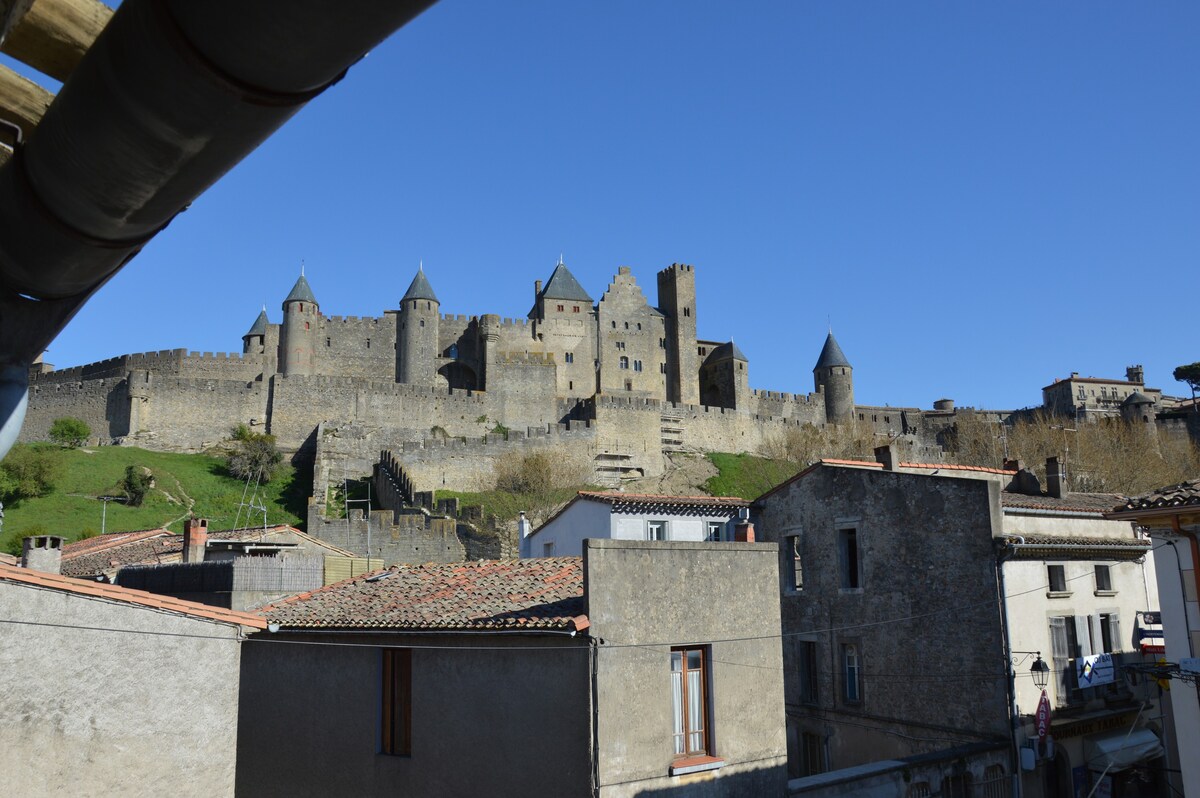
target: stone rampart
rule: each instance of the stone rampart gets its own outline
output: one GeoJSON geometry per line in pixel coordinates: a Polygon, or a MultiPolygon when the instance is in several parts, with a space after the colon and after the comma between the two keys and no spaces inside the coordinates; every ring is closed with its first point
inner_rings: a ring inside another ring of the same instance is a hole
{"type": "Polygon", "coordinates": [[[128,434],[129,406],[126,381],[123,376],[45,383],[39,381],[33,384],[27,414],[20,438],[24,442],[48,440],[50,427],[55,419],[68,416],[82,419],[90,427],[92,434],[90,443],[105,444],[128,434]]]}
{"type": "MultiPolygon", "coordinates": [[[[175,373],[182,377],[203,379],[252,380],[262,374],[264,359],[262,354],[221,353],[203,352],[188,352],[179,359],[178,367],[175,373]]],[[[131,361],[130,369],[146,370],[155,373],[165,373],[141,363],[131,361]]]]}

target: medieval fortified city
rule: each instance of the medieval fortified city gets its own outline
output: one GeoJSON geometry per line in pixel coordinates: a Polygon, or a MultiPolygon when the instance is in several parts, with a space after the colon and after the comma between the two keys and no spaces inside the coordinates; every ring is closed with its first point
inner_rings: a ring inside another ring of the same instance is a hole
{"type": "MultiPolygon", "coordinates": [[[[1177,326],[1169,350],[1150,304],[1119,312],[1125,350],[1094,343],[1111,319],[1085,329],[1059,317],[1107,278],[1077,279],[1067,297],[1047,263],[997,267],[975,240],[977,267],[903,265],[904,251],[927,248],[949,264],[957,225],[953,200],[975,209],[997,198],[935,187],[947,142],[915,158],[929,174],[904,186],[905,202],[941,209],[937,236],[896,232],[919,218],[838,193],[894,132],[879,120],[945,116],[886,104],[874,87],[927,80],[975,96],[987,82],[954,75],[947,46],[965,30],[1004,51],[1029,25],[943,8],[963,26],[933,39],[914,19],[940,20],[929,8],[877,9],[879,30],[820,4],[750,4],[740,20],[710,8],[640,7],[619,37],[633,72],[584,35],[569,58],[539,55],[626,111],[580,124],[572,90],[547,89],[545,69],[509,65],[566,30],[604,30],[610,19],[589,8],[501,8],[462,0],[293,5],[286,17],[247,5],[156,0],[0,0],[0,722],[0,796],[499,796],[873,798],[1200,798],[1200,364],[1177,326]],[[856,91],[873,105],[870,144],[840,150],[854,115],[809,84],[797,111],[757,93],[779,56],[796,74],[852,82],[858,57],[871,66],[856,91]],[[328,266],[424,236],[454,264],[485,246],[522,294],[492,292],[480,266],[328,266]],[[194,269],[203,258],[236,260],[246,272],[281,274],[284,256],[264,263],[247,248],[277,227],[320,254],[267,289],[194,269]],[[657,111],[707,81],[723,102],[692,105],[657,157],[619,174],[641,180],[582,210],[609,170],[655,149],[657,111]],[[1023,357],[1029,370],[1000,374],[1038,402],[1021,407],[972,406],[932,392],[971,369],[1001,373],[1023,357]],[[603,252],[520,271],[509,253],[546,234],[545,221],[603,252]],[[146,270],[114,279],[135,258],[171,272],[176,329],[157,324],[146,270]],[[692,263],[595,271],[627,233],[634,253],[695,250],[692,263]],[[351,113],[373,114],[383,98],[438,112],[408,129],[385,117],[355,129],[351,113]],[[790,162],[779,151],[840,152],[833,179],[811,164],[773,200],[790,162]],[[524,80],[558,97],[553,136],[526,133],[541,101],[514,93],[524,80]],[[726,247],[772,225],[770,268],[746,265],[726,247]],[[462,66],[480,74],[469,125],[454,125],[462,66]],[[101,358],[109,352],[184,342],[229,339],[228,353],[165,348],[101,358]],[[840,312],[811,341],[798,319],[837,299],[840,312]],[[917,52],[891,49],[908,36],[941,55],[931,73],[913,72],[917,52]],[[567,187],[528,206],[520,183],[566,176],[567,187]],[[97,322],[84,306],[127,289],[143,292],[97,322]],[[874,380],[888,354],[924,346],[910,366],[874,380]],[[357,161],[320,183],[323,162],[368,154],[413,162],[357,161]],[[299,190],[285,122],[312,161],[299,190]],[[209,215],[225,203],[254,218],[253,233],[209,215]],[[176,235],[199,251],[190,272],[165,248],[176,235]],[[309,224],[289,219],[293,191],[319,206],[309,224]],[[423,129],[469,136],[448,156],[423,129]],[[1034,354],[1019,328],[1036,316],[1047,328],[1034,354]],[[881,259],[878,238],[898,260],[860,275],[855,260],[881,259]],[[357,192],[390,169],[397,175],[363,206],[357,192]],[[506,193],[474,204],[493,168],[506,193]],[[379,316],[332,315],[365,296],[379,316]],[[1081,376],[1072,361],[1109,363],[1107,376],[1081,376]],[[481,164],[470,156],[500,141],[514,148],[481,164]],[[669,59],[641,60],[670,33],[669,59]],[[275,165],[269,178],[244,177],[258,163],[275,165]],[[225,283],[218,309],[204,282],[225,283]],[[647,142],[626,141],[635,117],[647,142]],[[1028,383],[1049,362],[1058,376],[1028,383]],[[92,332],[105,348],[71,342],[92,332]],[[407,93],[430,81],[434,99],[407,93]]],[[[1103,25],[1070,43],[1091,58],[1111,25],[1135,39],[1106,6],[1103,25]]],[[[1179,52],[1179,36],[1157,26],[1131,53],[1179,52]]],[[[1012,221],[1031,249],[1054,240],[1012,221]]]]}

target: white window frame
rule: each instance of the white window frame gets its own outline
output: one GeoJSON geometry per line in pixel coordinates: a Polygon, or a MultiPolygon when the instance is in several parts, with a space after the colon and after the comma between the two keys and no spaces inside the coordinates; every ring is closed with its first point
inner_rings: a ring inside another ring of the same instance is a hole
{"type": "Polygon", "coordinates": [[[651,541],[666,541],[670,540],[670,535],[669,522],[664,519],[647,519],[645,529],[646,540],[651,541]],[[656,528],[661,529],[661,537],[656,537],[654,533],[656,528]]]}

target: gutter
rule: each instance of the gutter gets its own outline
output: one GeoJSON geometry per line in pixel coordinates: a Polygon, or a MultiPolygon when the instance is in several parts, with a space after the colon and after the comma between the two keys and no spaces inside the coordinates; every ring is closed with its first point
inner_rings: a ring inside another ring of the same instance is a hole
{"type": "Polygon", "coordinates": [[[1105,515],[1103,511],[1039,509],[1010,506],[1002,508],[1002,512],[1006,515],[1067,517],[1082,518],[1092,520],[1104,519],[1105,515]]]}

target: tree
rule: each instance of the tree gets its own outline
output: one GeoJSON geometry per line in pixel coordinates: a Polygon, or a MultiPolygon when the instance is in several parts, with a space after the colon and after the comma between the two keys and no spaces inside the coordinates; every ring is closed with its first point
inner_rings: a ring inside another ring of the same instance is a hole
{"type": "Polygon", "coordinates": [[[1193,404],[1192,408],[1194,412],[1200,412],[1200,408],[1196,406],[1196,392],[1200,387],[1200,362],[1195,362],[1190,364],[1178,366],[1173,373],[1173,378],[1178,381],[1186,383],[1191,388],[1193,404]]]}
{"type": "Polygon", "coordinates": [[[152,472],[147,468],[135,465],[126,466],[124,477],[119,485],[125,494],[127,506],[137,507],[141,506],[147,493],[154,487],[155,482],[152,472]]]}
{"type": "Polygon", "coordinates": [[[242,479],[254,479],[263,483],[270,482],[283,458],[276,445],[276,440],[273,435],[254,432],[243,424],[239,424],[231,431],[235,447],[226,464],[231,474],[242,479]]]}
{"type": "Polygon", "coordinates": [[[53,421],[49,430],[49,437],[56,443],[71,448],[77,448],[83,445],[91,435],[90,427],[81,419],[74,417],[60,417],[53,421]]]}
{"type": "Polygon", "coordinates": [[[63,463],[58,451],[48,447],[17,444],[0,463],[0,501],[9,502],[42,496],[50,492],[61,476],[63,463]]]}

